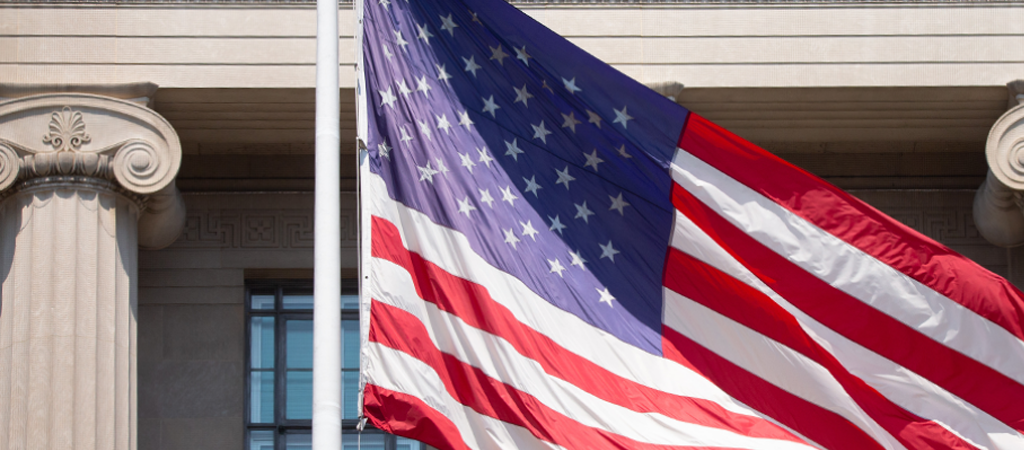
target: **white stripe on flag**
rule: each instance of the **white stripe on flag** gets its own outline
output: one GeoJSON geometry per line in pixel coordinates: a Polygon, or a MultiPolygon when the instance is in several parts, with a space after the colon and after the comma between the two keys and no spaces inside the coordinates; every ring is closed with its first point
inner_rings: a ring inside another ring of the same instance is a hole
{"type": "Polygon", "coordinates": [[[368,368],[372,369],[373,379],[368,383],[391,390],[404,393],[419,398],[453,422],[460,432],[462,441],[471,448],[478,450],[506,450],[512,448],[545,448],[559,450],[564,450],[563,447],[539,439],[525,429],[479,413],[459,402],[448,393],[442,381],[431,367],[419,360],[405,353],[374,342],[369,342],[367,346],[368,368]]]}
{"type": "Polygon", "coordinates": [[[954,349],[996,370],[1024,385],[1024,343],[1004,329],[869,255],[824,231],[686,152],[677,150],[672,167],[672,178],[689,192],[730,222],[765,246],[836,288],[881,311],[934,340],[954,349]]]}
{"type": "Polygon", "coordinates": [[[421,322],[426,324],[432,343],[442,351],[478,369],[487,375],[533,396],[553,410],[587,426],[602,429],[641,442],[666,445],[699,445],[754,449],[806,449],[814,448],[796,442],[748,437],[722,429],[703,426],[676,420],[657,413],[640,413],[600,399],[572,384],[547,374],[537,362],[522,355],[505,340],[468,325],[458,318],[419,298],[410,274],[403,268],[385,260],[374,258],[372,264],[375,299],[411,313],[421,322]]]}
{"type": "Polygon", "coordinates": [[[1017,431],[924,378],[838,334],[799,310],[767,286],[748,269],[729,254],[686,216],[676,212],[671,246],[704,262],[764,293],[794,316],[811,337],[840,361],[852,373],[862,379],[898,405],[920,416],[946,425],[969,440],[988,448],[1006,450],[1024,448],[1024,438],[1017,431]]]}

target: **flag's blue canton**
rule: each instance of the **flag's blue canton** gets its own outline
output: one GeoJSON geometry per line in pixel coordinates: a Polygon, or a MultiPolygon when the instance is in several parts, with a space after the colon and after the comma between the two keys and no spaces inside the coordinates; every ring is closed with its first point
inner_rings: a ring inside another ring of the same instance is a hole
{"type": "Polygon", "coordinates": [[[475,250],[489,262],[518,278],[544,299],[629,343],[656,354],[661,354],[662,271],[673,214],[669,198],[671,180],[666,170],[685,119],[686,111],[585,53],[546,28],[520,19],[524,15],[501,0],[487,0],[466,4],[454,1],[367,0],[364,23],[371,170],[385,178],[391,198],[428,215],[433,221],[466,234],[475,250]]]}

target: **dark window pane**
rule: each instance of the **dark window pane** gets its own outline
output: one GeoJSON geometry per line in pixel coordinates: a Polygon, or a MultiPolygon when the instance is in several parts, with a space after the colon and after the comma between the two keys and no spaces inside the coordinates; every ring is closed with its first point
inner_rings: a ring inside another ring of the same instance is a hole
{"type": "Polygon", "coordinates": [[[341,295],[341,308],[348,310],[357,310],[359,307],[359,299],[358,295],[341,295]]]}
{"type": "Polygon", "coordinates": [[[359,325],[359,320],[342,320],[342,346],[343,350],[342,367],[348,369],[359,369],[359,352],[360,348],[359,325]]]}
{"type": "Polygon", "coordinates": [[[274,293],[271,289],[270,291],[253,291],[251,294],[251,299],[250,308],[254,310],[274,310],[274,301],[275,297],[274,293]]]}
{"type": "Polygon", "coordinates": [[[311,438],[311,434],[304,434],[290,433],[285,435],[285,444],[287,450],[312,450],[311,438]]]}
{"type": "Polygon", "coordinates": [[[419,450],[422,448],[422,444],[420,442],[410,439],[402,437],[397,437],[396,450],[419,450]]]}
{"type": "Polygon", "coordinates": [[[274,430],[251,430],[249,434],[249,450],[274,450],[274,430]]]}
{"type": "Polygon", "coordinates": [[[358,370],[353,371],[346,371],[342,373],[342,415],[343,419],[357,419],[359,414],[358,401],[359,375],[358,370]]]}
{"type": "Polygon", "coordinates": [[[342,446],[343,450],[384,450],[384,445],[385,435],[378,433],[363,433],[360,435],[356,433],[344,433],[342,437],[342,446]]]}
{"type": "Polygon", "coordinates": [[[274,423],[274,373],[270,371],[255,371],[251,372],[250,383],[250,419],[252,423],[274,423]]]}
{"type": "Polygon", "coordinates": [[[299,368],[306,369],[312,369],[313,337],[313,320],[288,320],[286,323],[286,351],[285,356],[287,369],[294,369],[299,368]]]}
{"type": "Polygon", "coordinates": [[[313,289],[285,289],[282,301],[282,307],[285,309],[313,309],[313,289]]]}
{"type": "Polygon", "coordinates": [[[285,414],[287,419],[311,419],[312,405],[312,371],[288,371],[286,374],[286,403],[285,414]]]}
{"type": "Polygon", "coordinates": [[[251,328],[250,345],[251,349],[250,358],[250,367],[255,369],[266,368],[273,368],[274,364],[274,350],[275,346],[274,333],[274,317],[265,317],[255,316],[251,318],[251,328]]]}

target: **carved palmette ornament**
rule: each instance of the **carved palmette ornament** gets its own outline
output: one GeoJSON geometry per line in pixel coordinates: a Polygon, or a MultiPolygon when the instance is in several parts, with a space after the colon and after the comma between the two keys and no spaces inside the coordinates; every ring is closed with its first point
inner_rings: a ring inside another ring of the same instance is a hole
{"type": "Polygon", "coordinates": [[[43,142],[50,145],[58,152],[72,151],[76,151],[80,148],[82,144],[90,142],[91,138],[85,131],[85,124],[82,113],[78,111],[73,111],[69,106],[65,106],[61,111],[56,111],[52,113],[49,125],[49,131],[43,138],[43,142]]]}

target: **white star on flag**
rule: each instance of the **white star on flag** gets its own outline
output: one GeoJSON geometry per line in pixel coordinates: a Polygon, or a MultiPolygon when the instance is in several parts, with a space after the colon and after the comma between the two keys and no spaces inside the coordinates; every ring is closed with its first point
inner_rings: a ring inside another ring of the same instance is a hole
{"type": "Polygon", "coordinates": [[[505,238],[504,242],[510,244],[515,250],[516,244],[521,241],[515,236],[513,229],[510,228],[506,230],[503,230],[505,238]]]}
{"type": "Polygon", "coordinates": [[[558,177],[555,184],[563,184],[568,191],[569,188],[569,182],[577,180],[569,174],[568,171],[568,165],[562,170],[556,170],[558,177]]]}
{"type": "Polygon", "coordinates": [[[589,210],[585,200],[582,204],[574,204],[577,210],[577,214],[574,218],[578,219],[582,218],[585,222],[585,223],[589,223],[589,216],[596,214],[589,210]]]}
{"type": "Polygon", "coordinates": [[[584,153],[584,155],[587,160],[584,167],[593,167],[594,171],[598,173],[598,164],[599,164],[605,161],[597,155],[597,151],[595,148],[592,153],[588,154],[584,153]]]}
{"type": "Polygon", "coordinates": [[[625,158],[630,158],[634,157],[626,150],[625,144],[622,144],[617,150],[619,154],[625,158]]]}
{"type": "Polygon", "coordinates": [[[425,96],[429,96],[428,92],[431,88],[427,82],[427,77],[424,75],[416,81],[418,86],[417,89],[418,92],[423,92],[425,96]]]}
{"type": "Polygon", "coordinates": [[[469,130],[471,125],[475,124],[469,117],[468,111],[463,111],[458,113],[459,117],[458,125],[465,126],[469,130]]]}
{"type": "Polygon", "coordinates": [[[523,178],[524,181],[526,181],[527,185],[523,192],[532,193],[537,197],[540,197],[536,191],[543,188],[535,181],[536,176],[534,176],[529,179],[523,178]]]}
{"type": "Polygon", "coordinates": [[[481,195],[480,202],[482,203],[486,203],[489,207],[493,208],[493,204],[494,200],[489,191],[485,189],[477,189],[481,195]]]}
{"type": "Polygon", "coordinates": [[[398,81],[397,85],[399,89],[399,91],[404,97],[408,97],[412,92],[406,83],[407,82],[403,79],[398,81]]]}
{"type": "Polygon", "coordinates": [[[418,36],[419,39],[423,39],[429,46],[429,38],[434,37],[434,35],[427,30],[427,25],[426,23],[421,26],[417,24],[417,27],[419,31],[418,36]]]}
{"type": "Polygon", "coordinates": [[[493,119],[495,116],[495,111],[501,108],[494,102],[494,96],[492,95],[488,98],[482,99],[485,103],[483,110],[483,112],[487,112],[491,114],[493,119]]]}
{"type": "Polygon", "coordinates": [[[575,81],[575,77],[569,80],[562,78],[563,83],[565,87],[570,93],[574,94],[581,91],[582,89],[576,86],[575,81]]]}
{"type": "Polygon", "coordinates": [[[601,128],[601,117],[596,113],[592,111],[588,110],[587,111],[589,118],[588,122],[594,124],[598,127],[596,128],[601,128]]]}
{"type": "Polygon", "coordinates": [[[467,153],[458,153],[461,161],[461,165],[466,168],[471,173],[473,172],[473,168],[475,164],[472,160],[470,155],[467,153]]]}
{"type": "Polygon", "coordinates": [[[440,116],[435,115],[437,122],[437,128],[444,130],[445,133],[448,134],[451,126],[447,118],[445,113],[440,116]]]}
{"type": "Polygon", "coordinates": [[[627,107],[624,105],[621,111],[613,108],[614,112],[615,112],[616,118],[612,123],[620,123],[624,129],[628,128],[626,123],[634,118],[627,114],[627,107]]]}
{"type": "Polygon", "coordinates": [[[428,122],[426,121],[419,121],[418,124],[421,133],[425,135],[428,139],[432,139],[432,132],[428,122]]]}
{"type": "Polygon", "coordinates": [[[438,65],[434,64],[438,71],[438,80],[447,84],[449,79],[451,78],[451,75],[447,73],[445,64],[438,65]]]}
{"type": "Polygon", "coordinates": [[[459,212],[465,214],[467,218],[470,217],[470,212],[477,209],[471,204],[469,196],[467,196],[462,200],[458,200],[459,208],[459,212]]]}
{"type": "Polygon", "coordinates": [[[462,58],[466,65],[464,71],[471,72],[475,79],[476,75],[477,77],[476,71],[482,68],[475,61],[475,56],[470,56],[470,58],[468,59],[464,57],[462,58]]]}
{"type": "Polygon", "coordinates": [[[527,91],[527,86],[525,83],[521,89],[514,86],[513,87],[516,93],[516,98],[514,103],[518,102],[522,102],[524,105],[524,107],[528,107],[528,99],[535,97],[527,91]]]}
{"type": "Polygon", "coordinates": [[[449,32],[451,36],[454,36],[454,28],[460,27],[454,21],[451,12],[447,17],[443,16],[439,16],[443,23],[441,29],[449,32]]]}
{"type": "Polygon", "coordinates": [[[503,65],[503,59],[504,59],[510,56],[504,52],[500,45],[496,47],[489,47],[492,53],[491,60],[497,60],[499,63],[499,65],[503,65]]]}
{"type": "Polygon", "coordinates": [[[518,161],[518,155],[525,152],[518,148],[517,143],[517,139],[513,139],[512,142],[505,141],[505,143],[507,150],[505,154],[507,156],[511,156],[516,161],[518,161]]]}
{"type": "Polygon", "coordinates": [[[534,131],[533,139],[541,139],[544,144],[546,144],[546,137],[553,133],[545,128],[544,120],[537,125],[531,125],[534,131]]]}
{"type": "Polygon", "coordinates": [[[526,223],[520,222],[520,224],[523,228],[522,235],[531,237],[536,242],[536,236],[539,232],[533,227],[531,221],[528,220],[526,223]]]}
{"type": "Polygon", "coordinates": [[[390,154],[391,148],[388,144],[386,139],[377,146],[379,154],[383,157],[390,160],[390,154]]]}
{"type": "Polygon", "coordinates": [[[566,270],[562,265],[557,258],[553,260],[547,260],[551,267],[549,273],[557,273],[560,277],[564,277],[562,273],[566,270]]]}
{"type": "Polygon", "coordinates": [[[609,210],[616,210],[621,214],[619,215],[624,215],[624,208],[631,205],[623,199],[623,194],[619,193],[618,197],[614,197],[608,196],[612,203],[609,210]]]}
{"type": "Polygon", "coordinates": [[[444,175],[447,176],[449,170],[446,166],[441,158],[435,158],[435,162],[437,163],[439,172],[444,175]]]}
{"type": "Polygon", "coordinates": [[[611,240],[606,244],[599,244],[602,250],[601,258],[609,258],[614,264],[614,256],[622,252],[614,249],[611,240]]]}
{"type": "Polygon", "coordinates": [[[586,270],[585,266],[586,260],[582,258],[579,251],[569,251],[571,258],[571,266],[579,266],[581,269],[586,270]]]}
{"type": "Polygon", "coordinates": [[[420,176],[419,181],[423,181],[425,180],[431,183],[433,182],[433,178],[431,178],[439,172],[433,169],[429,161],[425,166],[417,166],[420,172],[420,176]]]}
{"type": "Polygon", "coordinates": [[[549,226],[549,231],[557,231],[562,236],[562,229],[568,228],[560,222],[560,218],[557,215],[553,217],[549,216],[547,217],[551,223],[550,228],[549,226]]]}
{"type": "Polygon", "coordinates": [[[514,207],[514,200],[518,199],[519,197],[512,193],[511,186],[507,186],[504,188],[500,188],[502,195],[502,200],[507,202],[514,207]]]}
{"type": "Polygon", "coordinates": [[[524,62],[525,66],[529,66],[529,59],[532,58],[526,51],[526,46],[524,45],[521,49],[513,47],[513,49],[517,54],[516,58],[524,62]]]}
{"type": "Polygon", "coordinates": [[[400,46],[402,50],[408,52],[407,47],[408,43],[403,37],[400,30],[395,30],[394,32],[396,39],[396,44],[400,46]]]}
{"type": "Polygon", "coordinates": [[[382,90],[378,90],[382,98],[381,102],[381,106],[386,105],[394,109],[393,103],[398,100],[397,99],[393,92],[392,87],[391,89],[390,85],[386,91],[382,90]]]}
{"type": "Polygon", "coordinates": [[[561,114],[565,122],[562,124],[562,128],[570,128],[574,134],[576,131],[576,126],[582,122],[575,118],[574,112],[570,112],[569,114],[561,114]]]}
{"type": "Polygon", "coordinates": [[[617,299],[609,293],[609,289],[605,288],[606,289],[596,289],[600,295],[599,302],[606,303],[611,307],[613,306],[612,302],[617,299]]]}
{"type": "Polygon", "coordinates": [[[485,164],[490,169],[490,163],[494,160],[489,154],[485,146],[484,148],[477,148],[478,156],[478,162],[485,164]]]}

